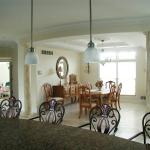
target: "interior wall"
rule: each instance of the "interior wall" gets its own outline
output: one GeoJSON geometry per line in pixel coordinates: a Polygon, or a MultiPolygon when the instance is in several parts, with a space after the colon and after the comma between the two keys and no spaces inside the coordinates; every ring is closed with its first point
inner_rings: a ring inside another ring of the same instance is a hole
{"type": "MultiPolygon", "coordinates": [[[[81,83],[87,83],[87,82],[91,83],[93,88],[95,88],[95,84],[98,79],[99,81],[99,64],[95,63],[89,64],[89,71],[88,68],[87,64],[88,66],[88,64],[83,63],[83,60],[82,63],[80,70],[81,72],[81,83]]],[[[83,56],[81,52],[81,58],[82,60],[82,56],[83,56]]]]}
{"type": "Polygon", "coordinates": [[[137,65],[137,69],[135,70],[137,70],[136,75],[137,76],[136,79],[137,79],[136,86],[136,98],[140,99],[141,96],[146,96],[146,63],[147,65],[146,58],[146,50],[144,49],[139,48],[138,50],[137,48],[137,54],[136,59],[137,57],[136,61],[137,65]]]}
{"type": "MultiPolygon", "coordinates": [[[[138,99],[139,101],[141,96],[146,96],[146,62],[147,64],[146,59],[146,50],[144,49],[138,48],[136,49],[135,49],[137,53],[136,58],[136,95],[134,96],[122,96],[122,99],[127,100],[127,99],[130,100],[135,100],[138,99]]],[[[81,82],[85,83],[89,82],[92,83],[94,89],[96,81],[99,80],[99,64],[90,64],[89,73],[87,71],[87,65],[83,63],[83,61],[82,60],[82,64],[80,68],[81,72],[81,82]]],[[[81,53],[81,60],[83,56],[81,53]]]]}
{"type": "MultiPolygon", "coordinates": [[[[56,85],[60,84],[60,80],[57,75],[56,72],[56,64],[57,60],[60,56],[64,56],[67,60],[69,65],[69,70],[67,78],[67,82],[69,82],[69,74],[73,73],[77,75],[77,79],[80,83],[80,55],[78,52],[66,50],[60,49],[52,49],[45,47],[36,47],[36,51],[38,54],[39,58],[39,62],[37,66],[37,86],[38,100],[37,105],[39,106],[44,99],[42,85],[47,82],[51,84],[52,85],[56,85]],[[41,54],[41,50],[48,50],[53,51],[53,55],[49,55],[41,54]]],[[[66,81],[65,80],[61,80],[62,84],[66,81]]]]}

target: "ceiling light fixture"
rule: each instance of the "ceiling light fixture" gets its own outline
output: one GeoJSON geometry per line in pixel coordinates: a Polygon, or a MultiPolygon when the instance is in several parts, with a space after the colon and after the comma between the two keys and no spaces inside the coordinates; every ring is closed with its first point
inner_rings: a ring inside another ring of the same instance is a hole
{"type": "Polygon", "coordinates": [[[95,47],[95,45],[92,40],[92,9],[91,0],[89,0],[90,12],[90,17],[89,15],[90,23],[90,42],[88,43],[88,47],[85,51],[83,56],[85,64],[86,63],[98,63],[99,61],[99,55],[98,51],[95,47]]]}
{"type": "Polygon", "coordinates": [[[33,0],[31,0],[31,46],[27,53],[25,57],[25,64],[37,64],[38,62],[38,57],[34,50],[33,45],[33,0]]]}
{"type": "Polygon", "coordinates": [[[101,52],[104,52],[104,44],[103,46],[104,40],[101,40],[102,44],[102,47],[101,52]]]}

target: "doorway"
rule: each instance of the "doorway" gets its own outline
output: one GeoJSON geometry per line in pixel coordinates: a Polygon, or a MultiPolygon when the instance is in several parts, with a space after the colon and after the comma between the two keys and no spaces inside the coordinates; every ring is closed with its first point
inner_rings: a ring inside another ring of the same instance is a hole
{"type": "Polygon", "coordinates": [[[8,98],[13,95],[12,86],[12,62],[10,61],[0,61],[0,97],[1,99],[6,98],[8,98]]]}

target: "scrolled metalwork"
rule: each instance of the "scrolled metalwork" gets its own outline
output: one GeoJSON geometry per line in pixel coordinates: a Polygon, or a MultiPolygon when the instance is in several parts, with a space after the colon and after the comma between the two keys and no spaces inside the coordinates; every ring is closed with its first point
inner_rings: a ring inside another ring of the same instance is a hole
{"type": "Polygon", "coordinates": [[[12,100],[8,99],[5,99],[1,101],[0,106],[0,118],[19,118],[20,113],[22,108],[22,104],[21,101],[16,99],[12,100]]]}
{"type": "Polygon", "coordinates": [[[63,120],[64,115],[65,111],[65,109],[63,105],[61,104],[63,103],[58,103],[55,99],[51,99],[51,100],[47,102],[43,102],[40,106],[39,111],[39,118],[41,122],[48,122],[53,124],[57,124],[57,125],[61,123],[63,120]]]}
{"type": "Polygon", "coordinates": [[[97,106],[91,109],[90,113],[89,117],[90,115],[90,129],[96,131],[107,134],[111,134],[116,132],[117,130],[118,125],[120,121],[120,114],[118,110],[114,108],[111,108],[109,105],[105,104],[100,107],[101,106],[97,106]]]}
{"type": "Polygon", "coordinates": [[[142,120],[143,133],[144,137],[143,135],[144,139],[144,144],[146,144],[146,137],[150,138],[150,112],[149,112],[145,114],[142,120]]]}

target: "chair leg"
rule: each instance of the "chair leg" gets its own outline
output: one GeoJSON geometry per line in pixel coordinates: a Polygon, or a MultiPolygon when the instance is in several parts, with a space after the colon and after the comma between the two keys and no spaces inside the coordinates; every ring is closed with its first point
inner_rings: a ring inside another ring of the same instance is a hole
{"type": "Polygon", "coordinates": [[[82,107],[80,107],[79,118],[81,117],[82,113],[82,107]]]}
{"type": "Polygon", "coordinates": [[[120,101],[118,101],[118,105],[119,109],[121,109],[120,105],[120,101]]]}
{"type": "Polygon", "coordinates": [[[145,132],[143,132],[144,144],[146,144],[146,137],[145,132]]]}
{"type": "Polygon", "coordinates": [[[115,100],[114,104],[116,109],[117,109],[117,102],[115,100]]]}
{"type": "Polygon", "coordinates": [[[71,103],[73,103],[73,97],[71,95],[71,103]]]}
{"type": "Polygon", "coordinates": [[[85,113],[87,116],[87,108],[85,108],[85,113]]]}
{"type": "Polygon", "coordinates": [[[113,107],[113,103],[111,101],[110,103],[111,107],[113,107]]]}

